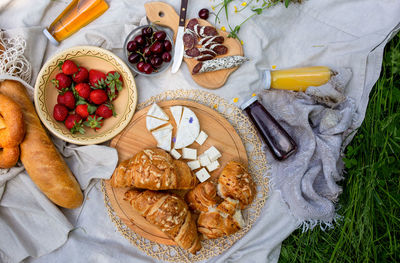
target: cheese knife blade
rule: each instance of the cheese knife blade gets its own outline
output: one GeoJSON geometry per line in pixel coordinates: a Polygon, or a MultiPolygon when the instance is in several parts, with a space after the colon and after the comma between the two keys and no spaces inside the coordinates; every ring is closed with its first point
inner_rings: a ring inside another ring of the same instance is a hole
{"type": "Polygon", "coordinates": [[[181,3],[179,22],[175,43],[175,48],[171,73],[176,73],[179,69],[182,62],[184,49],[183,37],[185,24],[186,15],[188,0],[182,0],[181,3]]]}

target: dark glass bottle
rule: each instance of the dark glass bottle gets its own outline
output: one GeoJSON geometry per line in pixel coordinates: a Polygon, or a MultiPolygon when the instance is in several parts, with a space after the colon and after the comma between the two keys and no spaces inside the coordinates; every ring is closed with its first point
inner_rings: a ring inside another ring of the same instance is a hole
{"type": "Polygon", "coordinates": [[[291,155],[296,152],[297,146],[295,142],[276,120],[264,107],[258,100],[257,95],[241,105],[242,110],[246,112],[253,123],[257,129],[259,133],[275,158],[280,161],[287,159],[291,155]]]}

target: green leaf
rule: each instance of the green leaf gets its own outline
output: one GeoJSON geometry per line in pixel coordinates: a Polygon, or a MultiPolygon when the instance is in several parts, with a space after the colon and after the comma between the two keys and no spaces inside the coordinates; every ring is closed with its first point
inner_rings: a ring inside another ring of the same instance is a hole
{"type": "Polygon", "coordinates": [[[285,7],[287,8],[289,6],[290,0],[285,0],[285,7]]]}
{"type": "Polygon", "coordinates": [[[251,10],[257,13],[257,15],[258,15],[262,14],[263,10],[262,8],[254,8],[251,10]]]}
{"type": "Polygon", "coordinates": [[[91,104],[88,104],[88,112],[90,115],[95,113],[97,109],[97,107],[91,104]]]}

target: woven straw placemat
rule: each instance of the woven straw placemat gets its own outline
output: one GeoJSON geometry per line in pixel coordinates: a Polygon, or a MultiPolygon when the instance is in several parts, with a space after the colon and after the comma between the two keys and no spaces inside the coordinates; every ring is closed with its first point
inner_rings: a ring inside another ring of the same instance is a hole
{"type": "Polygon", "coordinates": [[[110,203],[109,198],[105,190],[105,184],[103,179],[102,184],[102,191],[104,195],[104,201],[111,219],[114,223],[121,234],[126,238],[134,245],[148,255],[159,260],[179,262],[194,262],[208,259],[221,254],[232,246],[238,240],[246,234],[257,219],[266,200],[268,192],[268,179],[267,174],[269,167],[263,149],[262,143],[258,136],[255,128],[247,117],[239,108],[220,97],[208,92],[197,90],[176,90],[165,92],[153,97],[146,101],[138,105],[138,110],[142,109],[147,106],[160,101],[181,99],[186,100],[191,100],[207,106],[216,110],[231,123],[241,138],[246,148],[249,162],[248,168],[257,186],[257,194],[252,204],[242,212],[246,223],[246,226],[236,233],[226,237],[215,239],[202,241],[202,248],[195,256],[185,250],[177,246],[169,246],[150,241],[137,234],[130,229],[119,219],[110,203]]]}

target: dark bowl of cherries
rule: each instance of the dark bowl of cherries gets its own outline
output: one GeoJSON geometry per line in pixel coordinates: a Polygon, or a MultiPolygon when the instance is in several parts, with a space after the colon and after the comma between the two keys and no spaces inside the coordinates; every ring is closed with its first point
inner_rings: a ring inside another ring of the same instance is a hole
{"type": "Polygon", "coordinates": [[[145,75],[153,75],[158,74],[166,70],[171,63],[173,55],[173,44],[171,37],[163,30],[153,25],[146,25],[144,26],[140,26],[134,29],[127,37],[124,44],[124,52],[127,63],[132,70],[138,74],[145,75]]]}

